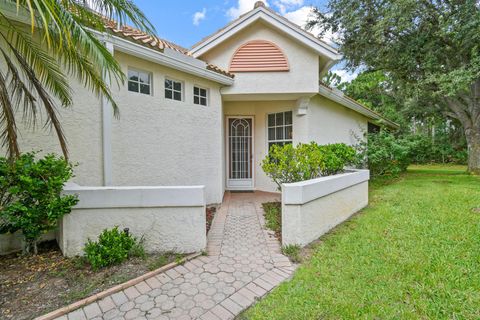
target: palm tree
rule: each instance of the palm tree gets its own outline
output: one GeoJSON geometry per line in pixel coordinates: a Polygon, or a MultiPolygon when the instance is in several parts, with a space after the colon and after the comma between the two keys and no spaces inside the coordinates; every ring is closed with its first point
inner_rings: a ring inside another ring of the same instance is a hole
{"type": "Polygon", "coordinates": [[[105,79],[111,79],[118,84],[123,83],[125,77],[115,59],[96,36],[94,32],[105,32],[105,22],[115,21],[121,25],[128,22],[143,31],[153,34],[154,28],[135,4],[130,0],[0,0],[0,141],[12,160],[21,154],[17,139],[18,134],[17,119],[18,110],[22,109],[22,119],[29,126],[35,126],[41,111],[46,114],[45,126],[54,129],[65,158],[69,158],[66,140],[58,115],[58,106],[67,107],[72,106],[72,91],[68,82],[69,77],[76,78],[98,96],[102,96],[110,101],[114,109],[114,113],[118,116],[118,109],[105,79]]]}

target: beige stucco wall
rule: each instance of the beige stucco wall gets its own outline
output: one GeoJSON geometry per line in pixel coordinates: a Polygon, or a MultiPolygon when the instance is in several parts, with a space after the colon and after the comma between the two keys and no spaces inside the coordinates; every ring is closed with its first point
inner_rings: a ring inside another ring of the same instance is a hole
{"type": "Polygon", "coordinates": [[[357,138],[361,139],[368,126],[368,122],[366,117],[333,101],[319,95],[317,95],[310,100],[307,117],[308,117],[308,135],[310,139],[315,141],[320,144],[338,143],[342,142],[351,145],[355,145],[359,142],[357,138]]]}
{"type": "Polygon", "coordinates": [[[218,84],[118,52],[115,56],[126,74],[129,67],[153,72],[153,95],[147,95],[130,92],[124,87],[114,95],[122,112],[119,120],[113,119],[112,135],[113,185],[160,185],[164,186],[181,185],[206,185],[207,203],[221,203],[223,195],[222,117],[222,104],[218,84]],[[164,77],[182,81],[184,85],[184,101],[180,102],[164,99],[164,77]],[[198,85],[209,89],[209,105],[205,106],[193,104],[193,85],[198,85]]]}
{"type": "MultiPolygon", "coordinates": [[[[73,105],[67,109],[62,108],[58,104],[58,110],[59,118],[67,138],[70,160],[77,165],[74,170],[75,176],[72,180],[78,183],[86,185],[100,185],[103,183],[102,152],[102,113],[100,101],[94,94],[87,91],[83,85],[74,80],[70,82],[72,88],[73,105]]],[[[26,126],[22,119],[21,109],[17,114],[17,121],[19,133],[19,141],[21,152],[35,151],[42,151],[41,154],[50,153],[62,154],[55,131],[43,128],[46,117],[40,108],[41,119],[35,128],[26,126]]],[[[2,155],[6,153],[2,147],[2,155]]]]}
{"type": "Polygon", "coordinates": [[[118,226],[120,230],[129,228],[130,233],[139,239],[143,237],[146,252],[156,252],[171,251],[188,253],[202,251],[206,248],[205,213],[205,206],[196,207],[168,207],[124,208],[76,209],[64,217],[60,223],[59,244],[64,255],[69,256],[82,255],[84,246],[88,239],[96,240],[99,234],[105,229],[109,229],[118,226]]]}
{"type": "MultiPolygon", "coordinates": [[[[111,117],[112,184],[120,186],[185,185],[206,185],[207,203],[221,203],[224,189],[223,174],[222,104],[219,84],[121,53],[117,51],[114,56],[119,62],[123,71],[127,73],[129,67],[151,72],[153,76],[153,95],[147,95],[129,92],[126,84],[119,88],[115,83],[112,87],[113,95],[120,111],[120,119],[111,117]],[[164,80],[166,76],[184,82],[184,101],[178,102],[164,99],[164,80]],[[209,106],[193,105],[193,85],[198,85],[208,89],[209,106]]],[[[104,184],[102,130],[103,126],[101,100],[75,80],[71,80],[74,102],[72,108],[59,110],[60,119],[67,137],[71,161],[79,165],[74,168],[75,176],[71,181],[86,186],[99,186],[104,184]]],[[[42,150],[43,153],[55,152],[61,154],[57,139],[54,133],[42,129],[43,123],[39,122],[35,131],[26,128],[20,122],[19,129],[20,135],[19,139],[22,151],[42,150]]]]}
{"type": "Polygon", "coordinates": [[[299,245],[304,246],[315,240],[363,208],[368,205],[368,171],[362,169],[362,171],[315,179],[297,183],[283,185],[282,192],[282,245],[299,245]]]}
{"type": "Polygon", "coordinates": [[[289,62],[290,68],[290,72],[239,72],[235,74],[235,82],[233,86],[222,89],[222,94],[289,93],[313,93],[318,91],[319,75],[319,58],[318,54],[307,48],[301,45],[296,41],[284,35],[261,22],[257,22],[246,28],[231,38],[225,41],[200,57],[202,59],[228,70],[231,58],[236,50],[245,43],[251,40],[267,40],[273,42],[282,49],[289,62]]]}

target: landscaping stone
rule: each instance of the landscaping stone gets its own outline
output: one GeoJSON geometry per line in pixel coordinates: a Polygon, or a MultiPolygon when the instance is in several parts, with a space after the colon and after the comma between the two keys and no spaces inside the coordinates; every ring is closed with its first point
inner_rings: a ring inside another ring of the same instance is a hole
{"type": "Polygon", "coordinates": [[[256,192],[246,193],[226,194],[226,201],[217,212],[209,233],[207,249],[209,256],[201,256],[123,290],[68,314],[68,320],[101,317],[109,319],[231,319],[290,276],[295,268],[285,256],[281,255],[279,242],[262,229],[263,217],[262,202],[279,201],[279,196],[275,194],[256,192]]]}

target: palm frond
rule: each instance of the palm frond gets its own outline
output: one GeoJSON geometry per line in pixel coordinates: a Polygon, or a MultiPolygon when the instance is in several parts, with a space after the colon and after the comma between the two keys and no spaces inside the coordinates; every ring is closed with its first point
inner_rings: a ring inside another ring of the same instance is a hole
{"type": "Polygon", "coordinates": [[[55,130],[63,154],[66,160],[68,158],[68,151],[66,138],[63,131],[61,124],[57,116],[57,111],[54,102],[51,98],[47,90],[43,86],[40,80],[36,76],[34,71],[28,63],[20,53],[17,49],[11,47],[12,52],[19,64],[19,65],[29,81],[32,85],[36,92],[36,94],[42,102],[42,103],[47,115],[47,119],[45,125],[55,130]]]}
{"type": "Polygon", "coordinates": [[[2,147],[6,148],[9,156],[12,158],[20,156],[20,150],[18,145],[17,136],[17,128],[15,119],[14,114],[14,109],[10,99],[5,76],[0,69],[0,104],[1,108],[0,121],[0,136],[2,147]]]}
{"type": "Polygon", "coordinates": [[[38,110],[35,97],[31,90],[31,83],[28,88],[27,86],[23,81],[21,76],[16,66],[5,51],[0,48],[0,51],[6,63],[8,72],[6,76],[7,82],[9,78],[10,79],[8,88],[10,92],[12,101],[14,106],[16,106],[15,112],[19,106],[23,104],[23,117],[26,121],[28,126],[32,125],[34,128],[36,123],[38,110]]]}

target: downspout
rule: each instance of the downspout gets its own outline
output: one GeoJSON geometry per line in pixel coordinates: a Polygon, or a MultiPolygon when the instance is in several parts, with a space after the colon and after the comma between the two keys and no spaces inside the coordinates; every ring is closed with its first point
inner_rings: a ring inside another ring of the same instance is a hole
{"type": "MultiPolygon", "coordinates": [[[[102,143],[103,165],[103,186],[112,186],[112,104],[103,94],[101,98],[102,112],[102,143]]],[[[114,50],[113,43],[104,38],[104,44],[106,48],[113,56],[114,50]]],[[[105,71],[102,73],[103,80],[110,89],[110,78],[105,71]]]]}

